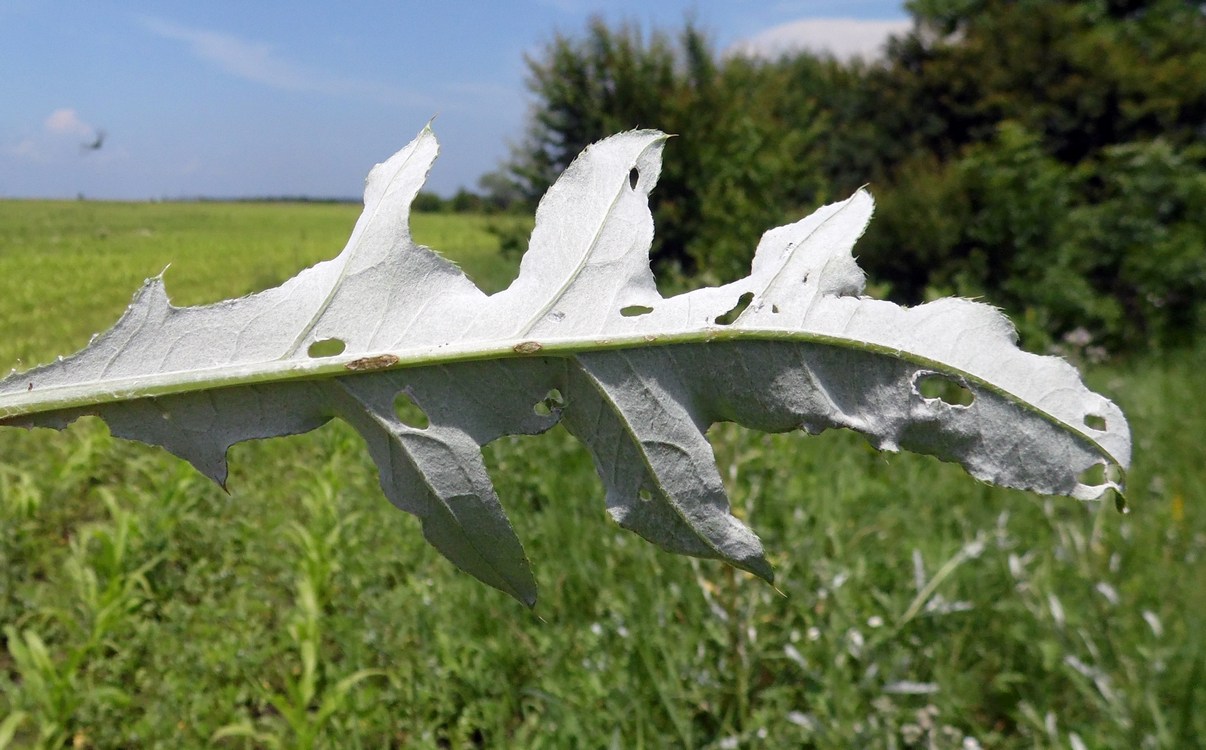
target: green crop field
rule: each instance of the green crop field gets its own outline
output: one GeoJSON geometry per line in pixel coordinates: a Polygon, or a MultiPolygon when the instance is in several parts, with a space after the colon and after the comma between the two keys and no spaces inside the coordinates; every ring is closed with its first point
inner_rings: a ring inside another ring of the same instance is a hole
{"type": "MultiPolygon", "coordinates": [[[[1088,371],[1091,384],[1123,405],[1137,444],[1126,516],[1100,505],[994,489],[928,457],[879,455],[853,434],[766,436],[723,425],[711,434],[737,512],[761,534],[777,571],[776,588],[716,563],[668,555],[615,526],[604,513],[601,486],[585,452],[562,432],[498,441],[486,450],[495,483],[535,566],[542,598],[533,612],[460,572],[425,544],[416,520],[397,511],[381,496],[372,464],[352,430],[333,423],[311,434],[234,446],[228,494],[162,450],[111,438],[102,422],[83,420],[64,432],[0,429],[0,746],[101,748],[260,747],[387,748],[1191,748],[1206,738],[1206,407],[1206,345],[1190,351],[1088,371]]],[[[76,349],[115,321],[141,280],[167,267],[167,289],[177,304],[199,304],[272,286],[341,249],[359,210],[347,205],[49,203],[0,201],[0,368],[23,367],[76,349]]],[[[505,287],[515,267],[499,253],[486,217],[417,215],[415,237],[452,257],[488,290],[505,287]]]]}

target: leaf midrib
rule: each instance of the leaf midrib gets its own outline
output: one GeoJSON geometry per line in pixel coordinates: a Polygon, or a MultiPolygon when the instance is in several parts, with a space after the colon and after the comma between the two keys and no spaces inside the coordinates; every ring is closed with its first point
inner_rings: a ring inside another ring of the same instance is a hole
{"type": "MultiPolygon", "coordinates": [[[[1116,458],[1090,434],[994,383],[947,363],[915,353],[869,342],[818,333],[776,329],[738,329],[728,327],[659,334],[651,341],[644,333],[602,338],[582,337],[535,341],[513,339],[482,346],[481,342],[427,347],[413,351],[361,353],[311,360],[270,361],[258,364],[164,373],[131,378],[38,389],[0,395],[0,425],[21,417],[63,410],[92,407],[139,398],[155,398],[214,389],[369,374],[391,370],[478,361],[498,361],[531,357],[569,357],[588,352],[713,343],[766,341],[825,345],[883,355],[942,373],[957,374],[973,384],[999,396],[1077,436],[1102,454],[1116,458]],[[374,355],[396,355],[397,363],[371,370],[349,370],[347,365],[374,355]]],[[[36,370],[30,370],[31,380],[36,380],[36,370]]]]}

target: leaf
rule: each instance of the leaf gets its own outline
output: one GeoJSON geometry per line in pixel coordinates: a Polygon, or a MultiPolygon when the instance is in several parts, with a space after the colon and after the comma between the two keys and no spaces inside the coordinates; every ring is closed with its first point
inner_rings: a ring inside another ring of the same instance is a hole
{"type": "Polygon", "coordinates": [[[1011,324],[991,306],[950,298],[908,309],[862,296],[863,278],[850,252],[872,214],[872,200],[865,191],[763,235],[746,279],[665,299],[657,291],[647,258],[654,227],[646,200],[658,177],[665,135],[655,131],[624,132],[587,148],[545,195],[519,275],[508,289],[487,297],[453,264],[410,240],[408,210],[438,152],[435,138],[427,128],[411,144],[371,171],[366,184],[365,209],[342,253],[265,292],[204,307],[176,308],[169,303],[161,276],[148,280],[117,324],[72,357],[0,380],[0,424],[61,428],[83,415],[100,415],[116,435],[163,446],[224,485],[227,448],[237,441],[306,432],[338,416],[363,434],[389,500],[421,520],[425,537],[460,568],[531,605],[536,583],[487,475],[479,447],[505,434],[538,434],[560,421],[588,447],[605,487],[607,509],[619,524],[672,552],[721,559],[770,580],[773,575],[757,536],[732,515],[705,431],[716,421],[732,421],[763,431],[854,429],[882,450],[908,449],[959,462],[976,478],[1006,486],[1089,499],[1121,486],[1109,479],[1089,485],[1078,478],[1098,464],[1125,470],[1131,449],[1127,423],[1116,405],[1086,389],[1068,363],[1019,351],[1011,324]],[[394,409],[401,394],[425,412],[427,426],[409,426],[394,409]]]}
{"type": "Polygon", "coordinates": [[[12,712],[2,721],[0,721],[0,750],[6,750],[11,744],[18,728],[29,716],[26,712],[18,710],[12,712]]]}

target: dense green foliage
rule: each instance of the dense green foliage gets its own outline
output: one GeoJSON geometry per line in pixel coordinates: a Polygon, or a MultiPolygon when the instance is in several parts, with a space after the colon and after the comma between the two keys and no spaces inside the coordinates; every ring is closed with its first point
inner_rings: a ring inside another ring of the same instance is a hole
{"type": "Polygon", "coordinates": [[[953,293],[985,297],[1014,316],[1030,346],[1041,348],[1066,338],[1100,352],[1160,348],[1181,342],[1206,323],[1206,64],[1206,17],[1202,3],[1182,0],[1047,2],[1043,0],[919,0],[911,4],[915,31],[891,43],[885,61],[840,63],[803,54],[767,62],[715,54],[699,31],[688,25],[677,46],[664,34],[641,35],[634,27],[609,28],[596,20],[582,38],[558,36],[529,63],[537,105],[526,143],[513,158],[512,173],[534,198],[585,144],[613,131],[641,126],[678,133],[667,156],[667,175],[653,196],[660,240],[654,260],[729,279],[744,273],[759,233],[868,183],[879,202],[878,215],[857,252],[872,281],[900,303],[953,293]]]}
{"type": "Polygon", "coordinates": [[[864,79],[876,102],[862,111],[884,143],[872,172],[886,183],[880,214],[862,246],[864,266],[873,277],[890,281],[895,296],[913,302],[935,292],[983,296],[1013,312],[1031,341],[1041,345],[1046,335],[1096,341],[1111,350],[1161,347],[1182,341],[1206,322],[1206,28],[1201,3],[1170,0],[1147,2],[1030,2],[923,0],[913,4],[918,30],[893,44],[887,68],[868,69],[864,79]]]}
{"type": "MultiPolygon", "coordinates": [[[[1206,598],[1206,480],[1202,465],[1205,348],[1089,371],[1090,384],[1124,406],[1137,437],[1128,515],[1066,499],[1044,499],[973,483],[958,468],[914,455],[883,456],[850,434],[768,436],[719,425],[711,435],[737,513],[754,525],[774,555],[779,591],[717,563],[671,556],[616,528],[603,511],[602,491],[587,453],[563,433],[498,441],[487,452],[493,479],[537,567],[542,600],[535,614],[457,570],[424,542],[417,522],[380,499],[375,469],[352,430],[335,423],[309,435],[238,445],[232,451],[229,495],[165,452],[111,438],[100,422],[86,420],[67,431],[0,431],[0,747],[460,747],[1143,748],[1194,748],[1206,734],[1206,598]]],[[[339,249],[356,217],[354,207],[319,205],[0,203],[0,367],[69,351],[116,318],[140,280],[172,260],[167,289],[182,303],[212,301],[278,282],[339,249]]],[[[483,218],[424,215],[414,220],[418,240],[447,251],[489,289],[505,287],[515,267],[501,262],[483,218]]]]}
{"type": "Polygon", "coordinates": [[[531,86],[540,99],[527,138],[510,169],[534,202],[584,147],[606,135],[634,128],[655,128],[676,135],[651,202],[656,223],[653,258],[660,265],[708,272],[728,279],[749,271],[732,260],[749,256],[763,230],[798,218],[800,207],[814,204],[823,187],[814,159],[796,159],[816,146],[820,123],[808,124],[815,110],[809,93],[789,85],[790,71],[738,58],[718,62],[703,33],[689,25],[677,41],[660,32],[646,37],[633,25],[614,30],[596,19],[582,40],[558,35],[540,58],[530,58],[531,86]]]}
{"type": "Polygon", "coordinates": [[[916,158],[901,169],[894,189],[883,192],[877,216],[860,247],[860,258],[873,279],[889,279],[895,296],[911,301],[952,294],[984,298],[1009,310],[1030,343],[1043,343],[1049,333],[1111,350],[1157,348],[1181,342],[1206,325],[1206,149],[1177,149],[1164,139],[1108,146],[1090,162],[1067,166],[1043,151],[1035,134],[1013,121],[1002,123],[992,141],[967,147],[960,158],[944,164],[916,158]]]}

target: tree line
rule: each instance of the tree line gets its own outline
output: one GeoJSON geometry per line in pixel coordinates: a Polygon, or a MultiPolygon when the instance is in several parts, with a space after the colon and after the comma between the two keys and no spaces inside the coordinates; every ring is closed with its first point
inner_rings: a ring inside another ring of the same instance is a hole
{"type": "Polygon", "coordinates": [[[877,216],[855,250],[877,293],[907,304],[950,294],[985,298],[1007,309],[1032,349],[1061,344],[1094,354],[1165,348],[1190,340],[1206,321],[1206,5],[1181,0],[912,0],[912,31],[891,41],[882,59],[843,61],[801,52],[770,60],[720,54],[704,31],[690,21],[675,33],[593,20],[582,34],[559,34],[527,61],[535,102],[524,138],[502,170],[488,177],[498,196],[532,205],[581,149],[609,133],[649,126],[674,134],[651,205],[657,226],[653,258],[660,272],[717,283],[745,274],[760,234],[867,185],[877,200],[877,216]]]}

